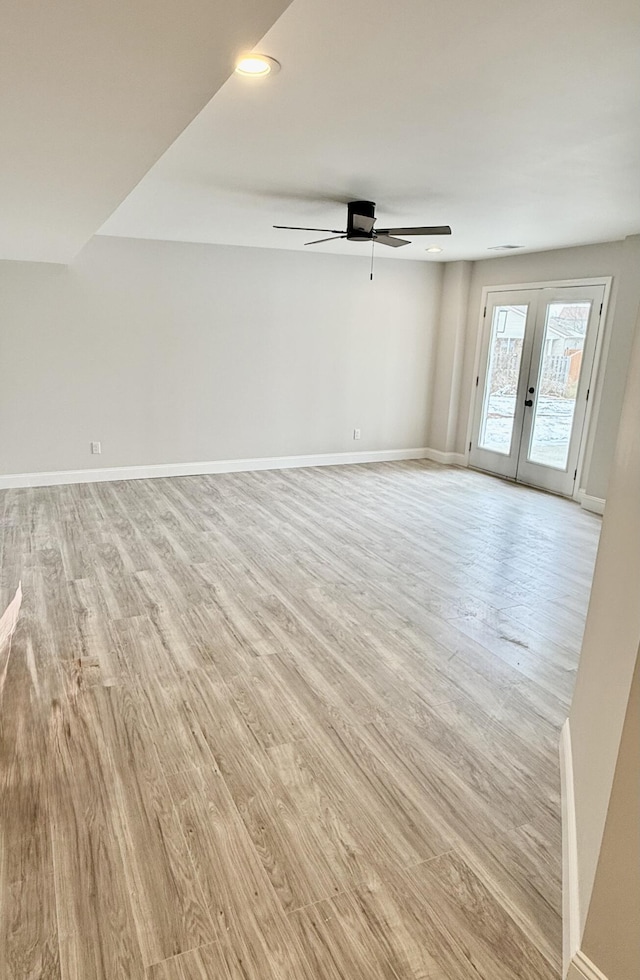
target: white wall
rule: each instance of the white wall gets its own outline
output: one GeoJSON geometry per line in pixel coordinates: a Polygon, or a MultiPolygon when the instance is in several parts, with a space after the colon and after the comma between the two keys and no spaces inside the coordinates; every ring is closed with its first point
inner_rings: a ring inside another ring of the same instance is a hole
{"type": "Polygon", "coordinates": [[[617,286],[615,290],[604,372],[602,380],[602,395],[593,437],[586,488],[588,493],[596,497],[606,498],[609,476],[612,466],[630,358],[635,326],[640,304],[640,236],[632,236],[623,241],[617,275],[617,286]]]}
{"type": "Polygon", "coordinates": [[[637,661],[620,744],[605,827],[582,942],[582,950],[609,980],[633,980],[640,977],[640,676],[640,655],[637,661]]]}
{"type": "Polygon", "coordinates": [[[369,282],[369,258],[244,248],[102,238],[94,238],[71,266],[58,267],[29,263],[0,262],[0,358],[3,368],[0,389],[0,474],[344,451],[400,449],[426,446],[431,362],[439,303],[441,266],[376,259],[375,281],[369,282]],[[90,440],[102,441],[102,456],[89,456],[90,440]],[[353,427],[362,429],[361,442],[352,441],[353,427]]]}
{"type": "Polygon", "coordinates": [[[0,392],[0,475],[275,456],[428,447],[448,453],[465,453],[481,291],[484,285],[609,275],[614,277],[600,413],[592,432],[583,484],[591,496],[605,497],[634,323],[640,299],[640,235],[621,242],[467,263],[418,263],[376,259],[376,280],[369,282],[367,257],[95,237],[70,267],[0,261],[0,360],[5,370],[0,392]],[[102,441],[102,456],[89,455],[89,441],[102,441]],[[363,430],[360,443],[351,439],[354,426],[363,430]]]}
{"type": "MultiPolygon", "coordinates": [[[[613,276],[613,286],[607,326],[609,346],[604,352],[604,370],[601,375],[602,395],[597,423],[592,431],[583,481],[587,493],[595,497],[606,498],[634,328],[640,302],[640,236],[633,236],[623,241],[529,254],[513,254],[473,263],[469,295],[466,346],[461,386],[456,447],[459,453],[466,449],[469,412],[474,375],[474,368],[482,290],[485,286],[607,276],[613,276]]],[[[434,416],[443,410],[441,405],[433,405],[434,416]]]]}
{"type": "Polygon", "coordinates": [[[571,752],[573,764],[580,931],[584,952],[604,957],[610,964],[635,963],[632,973],[613,971],[608,980],[627,980],[640,975],[640,947],[637,942],[640,908],[632,906],[639,901],[639,891],[625,890],[623,878],[614,869],[630,864],[638,875],[637,847],[631,848],[629,838],[640,832],[635,804],[638,795],[636,784],[640,762],[640,745],[634,735],[624,740],[625,725],[637,726],[636,709],[628,710],[640,643],[640,444],[637,425],[640,418],[640,319],[632,352],[612,472],[570,718],[571,752]],[[611,922],[617,919],[617,936],[625,935],[626,942],[617,952],[609,947],[606,936],[613,937],[611,922]],[[611,833],[604,836],[608,820],[611,833]],[[614,788],[614,774],[619,781],[614,788]]]}
{"type": "Polygon", "coordinates": [[[473,263],[466,261],[445,263],[442,284],[442,295],[433,371],[429,439],[429,447],[445,453],[456,453],[457,420],[463,398],[462,382],[467,338],[466,329],[467,325],[470,281],[473,263]]]}

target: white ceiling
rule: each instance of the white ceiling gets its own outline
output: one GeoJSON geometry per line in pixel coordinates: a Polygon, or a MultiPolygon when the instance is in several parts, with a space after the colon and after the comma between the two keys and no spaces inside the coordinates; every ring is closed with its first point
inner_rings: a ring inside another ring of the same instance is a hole
{"type": "Polygon", "coordinates": [[[16,0],[2,5],[2,30],[0,34],[0,258],[66,262],[72,258],[226,80],[239,50],[255,43],[287,7],[287,0],[50,0],[16,0]]]}
{"type": "MultiPolygon", "coordinates": [[[[345,201],[364,198],[378,202],[378,224],[452,224],[454,235],[442,241],[441,259],[489,257],[488,247],[512,242],[534,250],[621,238],[640,229],[640,6],[636,0],[399,0],[295,0],[256,47],[282,62],[282,72],[261,82],[232,76],[105,224],[101,234],[300,249],[314,235],[272,230],[272,223],[344,228],[345,201]]],[[[429,240],[417,239],[408,247],[383,252],[393,258],[425,258],[429,240]]],[[[334,241],[319,250],[367,253],[367,245],[334,241]]]]}

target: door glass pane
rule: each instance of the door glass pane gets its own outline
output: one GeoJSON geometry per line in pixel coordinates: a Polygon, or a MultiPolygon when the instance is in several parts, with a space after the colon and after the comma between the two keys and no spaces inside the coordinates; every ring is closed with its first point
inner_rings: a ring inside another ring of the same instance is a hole
{"type": "Polygon", "coordinates": [[[528,305],[520,305],[503,305],[494,307],[482,413],[478,444],[480,448],[510,456],[516,407],[516,399],[528,305]]]}
{"type": "Polygon", "coordinates": [[[541,360],[535,399],[534,418],[528,456],[529,461],[559,469],[565,469],[568,460],[578,386],[582,364],[583,352],[591,306],[590,301],[568,303],[558,302],[550,303],[547,308],[544,336],[541,354],[541,360]]]}

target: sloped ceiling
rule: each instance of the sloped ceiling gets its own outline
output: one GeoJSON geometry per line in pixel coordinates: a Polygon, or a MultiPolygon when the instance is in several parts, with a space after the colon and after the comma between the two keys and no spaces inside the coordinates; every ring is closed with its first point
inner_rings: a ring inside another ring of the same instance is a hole
{"type": "Polygon", "coordinates": [[[288,5],[288,0],[53,0],[9,0],[2,6],[2,29],[0,33],[0,258],[69,262],[231,74],[236,55],[259,40],[288,5]]]}

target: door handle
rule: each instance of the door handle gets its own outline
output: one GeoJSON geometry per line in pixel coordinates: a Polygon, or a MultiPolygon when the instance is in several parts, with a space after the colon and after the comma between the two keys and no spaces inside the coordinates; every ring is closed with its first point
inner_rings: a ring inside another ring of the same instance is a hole
{"type": "Polygon", "coordinates": [[[524,406],[531,407],[533,404],[533,400],[531,399],[526,399],[524,403],[526,405],[524,406]]]}

